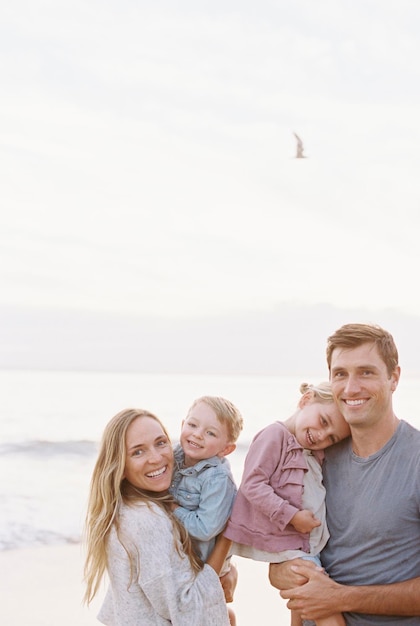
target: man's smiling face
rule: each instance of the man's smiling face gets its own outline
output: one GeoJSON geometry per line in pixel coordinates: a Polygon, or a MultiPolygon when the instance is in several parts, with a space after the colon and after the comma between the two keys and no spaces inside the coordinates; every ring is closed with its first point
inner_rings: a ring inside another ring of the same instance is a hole
{"type": "Polygon", "coordinates": [[[363,426],[370,427],[377,423],[383,417],[392,413],[392,393],[397,387],[399,376],[399,369],[389,376],[386,365],[379,354],[376,346],[372,343],[366,343],[354,348],[334,348],[331,359],[331,380],[332,390],[340,410],[350,426],[363,426]]]}

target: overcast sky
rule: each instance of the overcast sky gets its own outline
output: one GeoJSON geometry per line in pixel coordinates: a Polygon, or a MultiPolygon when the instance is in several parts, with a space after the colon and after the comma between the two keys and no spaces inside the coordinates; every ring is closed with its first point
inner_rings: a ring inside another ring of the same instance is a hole
{"type": "Polygon", "coordinates": [[[1,5],[0,118],[1,141],[0,304],[94,311],[186,316],[272,310],[284,303],[329,303],[339,307],[389,307],[420,316],[417,273],[420,266],[419,221],[420,5],[417,0],[258,0],[187,0],[8,0],[1,5]],[[303,138],[306,159],[295,159],[294,130],[303,138]]]}

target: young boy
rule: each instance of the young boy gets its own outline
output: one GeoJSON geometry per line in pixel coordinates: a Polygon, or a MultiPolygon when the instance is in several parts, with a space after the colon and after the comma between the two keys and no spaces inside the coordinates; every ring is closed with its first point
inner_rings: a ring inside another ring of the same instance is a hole
{"type": "MultiPolygon", "coordinates": [[[[179,444],[174,449],[176,465],[170,491],[179,504],[174,506],[174,513],[187,529],[190,535],[195,538],[200,557],[204,562],[213,549],[217,535],[223,530],[230,515],[237,490],[228,461],[225,457],[236,449],[236,441],[243,427],[243,419],[238,409],[229,401],[221,397],[204,396],[194,401],[182,425],[179,444]]],[[[219,575],[223,577],[229,570],[229,557],[219,575]]],[[[230,610],[231,624],[234,624],[234,615],[230,610]]]]}

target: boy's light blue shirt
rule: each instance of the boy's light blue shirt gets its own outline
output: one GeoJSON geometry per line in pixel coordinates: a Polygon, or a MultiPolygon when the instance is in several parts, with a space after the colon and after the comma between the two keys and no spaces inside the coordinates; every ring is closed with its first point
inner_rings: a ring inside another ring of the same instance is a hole
{"type": "Polygon", "coordinates": [[[192,467],[183,468],[184,454],[182,448],[179,444],[174,447],[174,453],[176,462],[170,491],[180,506],[175,509],[175,514],[187,529],[191,536],[197,539],[201,558],[205,561],[214,547],[216,536],[223,530],[230,515],[237,490],[228,459],[215,456],[198,462],[192,467]]]}

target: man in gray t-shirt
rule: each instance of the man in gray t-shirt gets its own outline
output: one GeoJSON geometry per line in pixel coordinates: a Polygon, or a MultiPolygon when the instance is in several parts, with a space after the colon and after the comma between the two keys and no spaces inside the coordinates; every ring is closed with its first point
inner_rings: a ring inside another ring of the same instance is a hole
{"type": "Polygon", "coordinates": [[[346,324],[328,339],[327,358],[334,397],[351,429],[352,437],[328,449],[323,469],[330,540],[322,553],[322,562],[330,577],[311,569],[310,564],[289,563],[270,565],[270,582],[282,591],[281,596],[290,600],[287,606],[300,612],[303,618],[316,619],[338,611],[343,612],[348,626],[420,626],[420,432],[405,422],[399,420],[393,411],[392,396],[398,384],[400,373],[397,350],[391,335],[380,327],[362,324],[346,324]]]}

